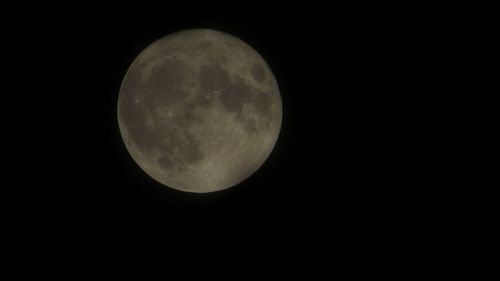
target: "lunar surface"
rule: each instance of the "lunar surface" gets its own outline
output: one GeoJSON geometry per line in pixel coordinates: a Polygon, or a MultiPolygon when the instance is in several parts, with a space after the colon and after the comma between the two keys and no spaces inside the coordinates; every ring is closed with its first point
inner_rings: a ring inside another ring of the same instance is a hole
{"type": "Polygon", "coordinates": [[[181,191],[202,193],[222,190],[238,184],[254,173],[269,156],[278,138],[282,119],[282,104],[278,86],[269,66],[254,49],[239,39],[226,33],[207,29],[194,29],[174,33],[160,39],[149,46],[135,59],[125,75],[119,94],[117,111],[120,131],[125,144],[132,157],[147,174],[162,184],[181,191]]]}

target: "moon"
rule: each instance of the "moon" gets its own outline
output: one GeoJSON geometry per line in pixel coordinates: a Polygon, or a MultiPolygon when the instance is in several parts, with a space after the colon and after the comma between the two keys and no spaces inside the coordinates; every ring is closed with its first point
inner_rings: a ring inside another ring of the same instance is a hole
{"type": "Polygon", "coordinates": [[[268,64],[253,48],[241,40],[227,33],[209,29],[192,29],[174,33],[157,40],[140,53],[130,66],[123,79],[118,97],[117,114],[120,133],[130,155],[146,174],[167,187],[186,192],[203,193],[223,190],[239,184],[253,174],[267,159],[276,143],[282,124],[282,102],[277,82],[268,64]]]}

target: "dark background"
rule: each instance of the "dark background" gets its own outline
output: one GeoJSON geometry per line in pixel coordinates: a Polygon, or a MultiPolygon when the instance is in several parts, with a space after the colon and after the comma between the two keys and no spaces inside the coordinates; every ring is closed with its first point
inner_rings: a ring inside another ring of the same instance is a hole
{"type": "Polygon", "coordinates": [[[14,38],[5,45],[17,54],[4,59],[13,61],[11,84],[15,94],[6,96],[13,103],[5,104],[6,120],[14,119],[24,125],[11,128],[12,142],[21,145],[22,149],[12,149],[15,169],[10,187],[19,195],[7,212],[22,236],[44,244],[80,245],[98,248],[102,245],[123,243],[128,246],[159,243],[174,247],[180,244],[206,243],[230,249],[265,243],[287,249],[344,249],[377,247],[409,240],[417,247],[428,233],[418,225],[429,222],[429,210],[439,196],[425,175],[439,172],[426,156],[426,146],[432,139],[420,133],[434,107],[439,103],[429,82],[438,77],[439,62],[429,66],[430,52],[441,52],[439,40],[447,35],[446,25],[429,25],[436,21],[432,9],[422,13],[414,7],[395,7],[356,5],[351,6],[280,3],[263,3],[246,3],[234,2],[217,5],[195,3],[135,6],[126,11],[101,7],[43,7],[51,12],[37,12],[37,7],[30,8],[33,12],[5,21],[6,32],[14,38]],[[189,194],[166,188],[149,177],[138,167],[126,151],[117,126],[116,105],[120,84],[128,67],[139,53],[155,40],[173,32],[189,28],[210,28],[228,32],[253,46],[268,62],[278,82],[283,102],[283,125],[278,141],[270,157],[255,174],[234,188],[210,194],[189,194]]]}

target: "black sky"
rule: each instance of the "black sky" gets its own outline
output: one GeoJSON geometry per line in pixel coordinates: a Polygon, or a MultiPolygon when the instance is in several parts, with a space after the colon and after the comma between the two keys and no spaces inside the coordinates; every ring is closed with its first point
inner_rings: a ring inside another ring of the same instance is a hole
{"type": "Polygon", "coordinates": [[[134,245],[152,241],[189,241],[193,238],[234,241],[232,245],[246,245],[252,241],[276,241],[283,246],[290,241],[296,247],[306,248],[310,245],[347,245],[402,238],[411,231],[425,211],[418,207],[422,198],[432,197],[432,191],[419,175],[430,171],[421,163],[428,140],[419,134],[420,105],[432,101],[432,90],[421,85],[429,76],[424,70],[428,51],[433,45],[421,39],[426,22],[409,7],[401,7],[397,13],[387,7],[357,5],[347,6],[280,3],[269,2],[260,4],[227,3],[217,6],[190,3],[132,7],[126,12],[100,7],[57,7],[46,13],[31,12],[11,21],[8,33],[14,38],[6,44],[16,55],[6,59],[14,61],[13,76],[14,101],[4,112],[24,126],[14,125],[10,134],[14,143],[22,143],[23,150],[15,150],[15,179],[7,189],[16,191],[15,207],[9,208],[12,221],[24,229],[23,234],[35,232],[52,241],[75,239],[93,245],[123,239],[134,245]],[[282,130],[276,146],[268,160],[254,175],[240,185],[222,192],[202,195],[183,193],[165,188],[146,175],[129,156],[119,134],[116,116],[116,102],[121,81],[130,63],[145,47],[164,35],[187,28],[212,28],[233,34],[253,46],[266,60],[276,76],[282,95],[284,116],[282,130]]]}

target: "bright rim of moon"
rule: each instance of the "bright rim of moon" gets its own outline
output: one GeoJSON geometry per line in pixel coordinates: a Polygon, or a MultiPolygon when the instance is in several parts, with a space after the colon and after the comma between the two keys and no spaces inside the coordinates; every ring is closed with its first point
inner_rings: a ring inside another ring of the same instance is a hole
{"type": "Polygon", "coordinates": [[[282,104],[278,85],[270,68],[261,56],[251,47],[239,39],[226,33],[208,29],[194,29],[179,32],[163,37],[149,46],[133,61],[122,82],[118,99],[118,124],[124,142],[133,159],[147,174],[162,184],[181,191],[203,193],[222,190],[238,184],[253,174],[269,156],[278,138],[282,120],[282,104]]]}

